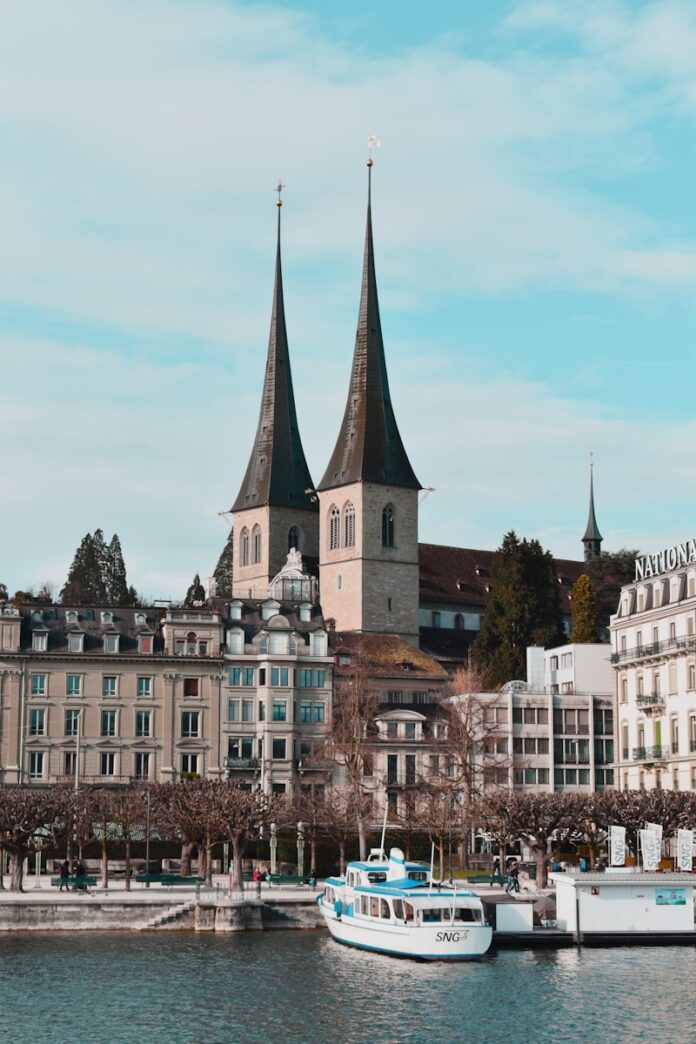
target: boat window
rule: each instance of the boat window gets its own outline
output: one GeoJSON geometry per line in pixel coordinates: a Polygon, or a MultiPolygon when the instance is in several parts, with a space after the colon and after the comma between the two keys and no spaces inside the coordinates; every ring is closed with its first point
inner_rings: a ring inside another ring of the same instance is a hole
{"type": "Polygon", "coordinates": [[[325,898],[328,903],[332,903],[334,898],[334,893],[332,888],[326,886],[325,891],[325,898]]]}
{"type": "Polygon", "coordinates": [[[463,908],[456,908],[455,911],[454,919],[464,922],[480,922],[480,915],[479,911],[468,907],[463,908]]]}
{"type": "Polygon", "coordinates": [[[408,878],[412,880],[423,882],[427,881],[427,871],[408,871],[408,878]]]}
{"type": "Polygon", "coordinates": [[[370,915],[373,917],[379,917],[379,897],[370,897],[370,915]]]}
{"type": "Polygon", "coordinates": [[[386,872],[370,871],[367,875],[369,883],[379,883],[387,881],[387,876],[386,872]]]}
{"type": "Polygon", "coordinates": [[[366,916],[370,915],[369,905],[370,907],[369,898],[370,897],[364,896],[362,898],[362,913],[366,916]]]}
{"type": "Polygon", "coordinates": [[[401,899],[394,899],[393,902],[394,914],[397,919],[403,919],[404,917],[403,903],[401,899]]]}
{"type": "Polygon", "coordinates": [[[442,909],[426,909],[428,908],[422,910],[422,923],[434,923],[441,922],[442,918],[442,909]]]}
{"type": "Polygon", "coordinates": [[[384,919],[391,919],[391,914],[389,904],[386,899],[382,898],[380,901],[380,916],[384,919]]]}
{"type": "Polygon", "coordinates": [[[414,910],[412,904],[408,902],[404,901],[403,903],[404,911],[404,919],[408,922],[413,922],[414,918],[414,910]]]}

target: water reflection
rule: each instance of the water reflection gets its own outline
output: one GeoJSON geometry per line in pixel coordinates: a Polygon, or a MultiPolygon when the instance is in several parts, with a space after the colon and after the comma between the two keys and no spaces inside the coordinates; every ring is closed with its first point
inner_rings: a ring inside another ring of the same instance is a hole
{"type": "Polygon", "coordinates": [[[254,1042],[262,1044],[363,1044],[415,1044],[463,1041],[552,1042],[693,1039],[692,1007],[696,954],[691,948],[534,951],[503,951],[479,962],[459,964],[418,964],[340,947],[322,933],[252,933],[225,937],[173,932],[146,935],[65,933],[0,937],[0,1029],[17,1044],[50,1038],[65,1042],[80,1041],[160,1044],[254,1042]]]}

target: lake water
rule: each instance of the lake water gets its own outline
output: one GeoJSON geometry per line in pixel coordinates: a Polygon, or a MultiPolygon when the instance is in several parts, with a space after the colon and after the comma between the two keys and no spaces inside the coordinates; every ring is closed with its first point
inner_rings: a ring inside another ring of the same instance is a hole
{"type": "Polygon", "coordinates": [[[696,1039],[696,948],[644,948],[543,951],[503,951],[476,962],[454,965],[414,963],[342,948],[322,932],[246,933],[225,937],[187,933],[56,933],[0,935],[0,1028],[2,1040],[13,1042],[178,1044],[182,1042],[275,1044],[353,1042],[447,1044],[460,1041],[514,1044],[549,1042],[683,1041],[696,1039]]]}

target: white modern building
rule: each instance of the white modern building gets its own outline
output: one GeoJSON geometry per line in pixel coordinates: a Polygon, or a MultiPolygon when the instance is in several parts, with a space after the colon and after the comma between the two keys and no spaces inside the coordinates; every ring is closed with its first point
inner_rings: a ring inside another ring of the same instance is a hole
{"type": "Polygon", "coordinates": [[[610,619],[617,733],[617,785],[624,789],[696,789],[696,539],[690,539],[680,544],[636,559],[635,580],[623,587],[616,614],[610,619]]]}

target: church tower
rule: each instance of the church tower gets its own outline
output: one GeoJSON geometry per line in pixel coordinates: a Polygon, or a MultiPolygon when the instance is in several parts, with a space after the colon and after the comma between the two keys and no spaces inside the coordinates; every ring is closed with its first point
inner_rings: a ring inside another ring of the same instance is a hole
{"type": "Polygon", "coordinates": [[[295,548],[305,556],[317,558],[318,553],[318,504],[304,454],[298,427],[292,381],[284,308],[281,259],[281,191],[283,186],[279,183],[277,206],[278,221],[274,295],[264,384],[257,431],[243,482],[232,508],[234,531],[233,589],[236,597],[266,598],[271,579],[284,567],[289,549],[295,548]]]}
{"type": "Polygon", "coordinates": [[[590,499],[588,521],[584,536],[582,540],[584,547],[584,560],[588,561],[601,555],[601,545],[603,539],[597,525],[595,514],[593,486],[593,461],[591,455],[590,462],[590,499]]]}
{"type": "Polygon", "coordinates": [[[350,383],[345,412],[332,457],[319,486],[320,526],[320,595],[324,619],[334,619],[338,631],[397,634],[416,646],[418,642],[419,573],[418,564],[418,495],[421,488],[402,443],[391,403],[380,319],[374,259],[371,210],[372,158],[368,159],[368,206],[360,309],[350,383]]]}

